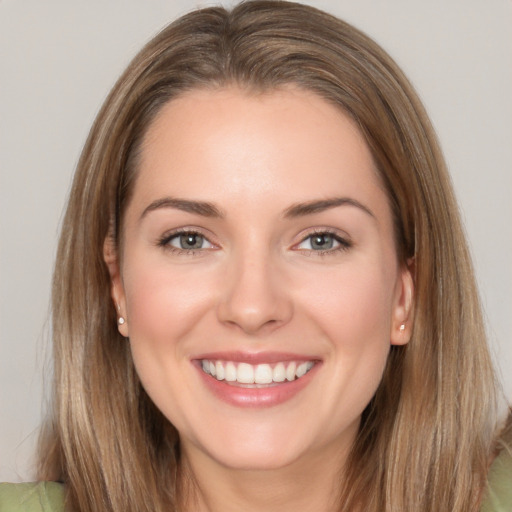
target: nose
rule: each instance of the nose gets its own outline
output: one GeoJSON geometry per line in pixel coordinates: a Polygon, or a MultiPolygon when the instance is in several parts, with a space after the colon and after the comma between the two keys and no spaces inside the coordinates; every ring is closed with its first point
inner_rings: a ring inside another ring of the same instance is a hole
{"type": "Polygon", "coordinates": [[[249,254],[242,254],[230,261],[228,265],[227,273],[217,311],[218,320],[227,325],[236,326],[247,334],[256,335],[271,332],[289,322],[293,315],[293,304],[283,273],[272,260],[269,255],[258,255],[253,252],[249,254]]]}

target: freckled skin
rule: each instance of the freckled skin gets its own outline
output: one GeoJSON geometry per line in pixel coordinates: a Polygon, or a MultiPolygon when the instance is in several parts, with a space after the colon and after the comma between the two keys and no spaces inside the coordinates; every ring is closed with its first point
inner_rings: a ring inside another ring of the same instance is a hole
{"type": "Polygon", "coordinates": [[[137,370],[148,394],[180,433],[183,452],[192,467],[263,470],[278,469],[307,461],[311,471],[334,468],[352,444],[361,414],[377,388],[391,344],[407,343],[410,331],[399,332],[399,325],[407,318],[412,286],[409,271],[399,268],[394,246],[392,220],[388,203],[365,142],[351,120],[316,95],[295,88],[254,96],[232,88],[215,91],[191,91],[166,105],[147,132],[138,179],[124,221],[123,259],[119,269],[112,267],[113,293],[127,322],[118,329],[129,338],[137,370]],[[240,409],[218,399],[206,388],[192,360],[199,354],[217,351],[274,351],[295,353],[321,359],[321,365],[308,385],[289,401],[271,408],[240,409]],[[224,218],[205,217],[173,208],[160,208],[140,216],[149,203],[166,196],[213,203],[223,212],[224,218]],[[302,217],[286,218],[282,213],[293,204],[334,197],[350,197],[369,208],[373,215],[347,204],[302,217]],[[182,227],[204,235],[204,248],[191,251],[157,244],[166,235],[182,227]],[[346,250],[312,251],[304,240],[323,229],[351,243],[346,250]]]}

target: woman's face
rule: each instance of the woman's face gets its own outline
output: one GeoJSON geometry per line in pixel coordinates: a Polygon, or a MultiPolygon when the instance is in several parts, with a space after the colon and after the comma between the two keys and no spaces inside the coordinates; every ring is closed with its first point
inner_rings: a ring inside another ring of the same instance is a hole
{"type": "Polygon", "coordinates": [[[136,368],[148,395],[179,432],[183,453],[192,461],[209,461],[233,468],[271,469],[302,461],[307,463],[345,455],[355,437],[361,414],[379,385],[391,344],[405,344],[410,336],[407,318],[412,292],[410,273],[398,266],[390,207],[367,146],[354,123],[340,111],[312,93],[293,88],[256,95],[235,88],[190,91],[166,105],[150,127],[143,146],[138,178],[124,219],[122,262],[109,261],[115,299],[126,322],[118,328],[129,339],[136,368]]]}

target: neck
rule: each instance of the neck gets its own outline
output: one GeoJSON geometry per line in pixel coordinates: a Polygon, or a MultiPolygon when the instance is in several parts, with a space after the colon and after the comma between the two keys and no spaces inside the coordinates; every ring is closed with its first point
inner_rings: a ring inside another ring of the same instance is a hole
{"type": "Polygon", "coordinates": [[[268,512],[297,512],[332,512],[338,509],[337,498],[340,486],[342,470],[346,459],[346,453],[333,456],[332,451],[327,458],[324,453],[311,454],[306,460],[302,459],[294,462],[285,467],[274,469],[234,469],[220,465],[201,452],[194,453],[184,452],[184,462],[182,470],[182,495],[184,500],[183,511],[212,512],[254,512],[264,510],[268,512]]]}

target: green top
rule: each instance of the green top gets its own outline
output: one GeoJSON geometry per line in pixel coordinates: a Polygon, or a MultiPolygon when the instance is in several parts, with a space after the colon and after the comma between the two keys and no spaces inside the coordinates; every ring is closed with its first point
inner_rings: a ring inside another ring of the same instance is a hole
{"type": "MultiPolygon", "coordinates": [[[[64,485],[52,482],[39,482],[41,483],[0,484],[0,512],[64,512],[64,485]]],[[[489,485],[480,512],[512,512],[512,447],[506,447],[495,460],[489,473],[489,485]]]]}
{"type": "Polygon", "coordinates": [[[512,446],[505,445],[498,457],[494,461],[491,467],[488,477],[488,488],[481,508],[481,512],[512,512],[512,446]]]}
{"type": "Polygon", "coordinates": [[[64,498],[65,496],[64,485],[53,482],[40,482],[38,483],[24,483],[12,484],[8,483],[0,484],[0,512],[64,512],[64,498]]]}

